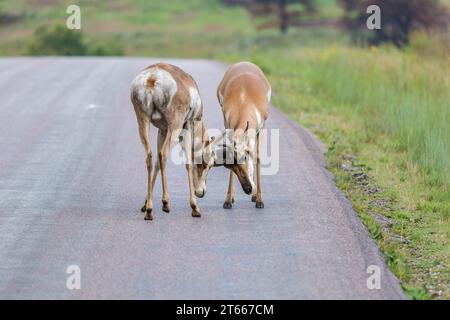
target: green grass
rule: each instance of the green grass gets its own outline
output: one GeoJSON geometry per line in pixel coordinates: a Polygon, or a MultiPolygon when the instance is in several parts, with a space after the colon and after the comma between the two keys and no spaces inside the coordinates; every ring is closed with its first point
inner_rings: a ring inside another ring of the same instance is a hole
{"type": "MultiPolygon", "coordinates": [[[[106,53],[122,52],[127,55],[144,56],[212,58],[233,62],[240,60],[250,60],[260,65],[267,74],[273,87],[274,104],[295,120],[315,132],[328,147],[327,156],[329,169],[335,174],[337,184],[350,200],[373,238],[377,241],[392,271],[401,279],[405,292],[413,299],[450,298],[449,280],[450,270],[450,196],[449,192],[450,144],[450,86],[448,73],[450,67],[448,38],[415,35],[409,47],[402,51],[388,46],[379,48],[356,48],[349,44],[349,37],[339,31],[324,27],[318,28],[292,29],[282,37],[277,30],[256,31],[261,19],[251,18],[243,8],[224,8],[215,0],[183,1],[130,0],[92,1],[77,1],[82,10],[82,31],[88,53],[96,52],[96,48],[106,48],[106,53]]],[[[24,18],[18,23],[0,27],[0,55],[16,55],[27,54],[34,41],[34,30],[43,25],[63,25],[67,16],[64,10],[72,1],[53,1],[19,0],[2,3],[6,12],[20,15],[24,18]]],[[[315,18],[335,20],[339,18],[341,11],[332,0],[318,0],[319,10],[315,18]]]]}
{"type": "Polygon", "coordinates": [[[374,50],[368,52],[358,49],[343,48],[324,51],[320,63],[320,75],[314,80],[316,86],[327,92],[345,112],[358,114],[365,121],[367,140],[376,140],[379,135],[388,134],[394,138],[396,152],[405,152],[411,161],[426,172],[430,184],[447,184],[450,180],[450,111],[450,90],[447,73],[449,64],[443,60],[439,64],[434,60],[428,61],[423,57],[412,55],[406,55],[402,52],[390,50],[385,52],[374,50]]]}
{"type": "MultiPolygon", "coordinates": [[[[214,0],[172,1],[140,0],[136,1],[128,0],[93,1],[85,0],[77,2],[81,9],[81,31],[73,32],[82,32],[87,45],[91,47],[101,43],[120,45],[122,48],[114,48],[111,52],[123,51],[125,55],[142,56],[185,57],[212,57],[238,38],[242,38],[256,31],[246,11],[241,8],[225,8],[214,0]]],[[[63,1],[47,0],[43,3],[34,0],[7,1],[4,6],[5,12],[22,16],[22,20],[18,23],[0,27],[0,55],[22,55],[29,54],[28,46],[33,42],[34,31],[42,25],[64,25],[67,17],[65,10],[72,1],[63,1]]]]}

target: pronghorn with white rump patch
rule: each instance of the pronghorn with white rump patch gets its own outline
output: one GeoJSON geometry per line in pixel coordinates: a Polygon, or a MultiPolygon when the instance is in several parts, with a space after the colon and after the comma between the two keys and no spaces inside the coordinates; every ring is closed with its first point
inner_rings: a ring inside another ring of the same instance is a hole
{"type": "Polygon", "coordinates": [[[260,151],[262,138],[262,130],[268,117],[268,109],[271,96],[271,87],[262,70],[254,64],[249,62],[241,62],[231,66],[226,72],[217,90],[217,96],[223,112],[225,128],[229,131],[231,129],[233,133],[231,137],[226,137],[226,141],[232,140],[232,148],[226,145],[224,149],[226,153],[232,152],[232,156],[234,160],[234,165],[226,166],[230,171],[228,191],[223,207],[227,209],[231,208],[234,201],[234,175],[235,173],[245,193],[252,195],[252,201],[256,203],[257,208],[264,208],[261,189],[260,151]]]}
{"type": "Polygon", "coordinates": [[[145,150],[147,170],[148,172],[147,193],[144,205],[141,210],[146,213],[145,220],[152,220],[153,200],[153,189],[158,172],[161,171],[163,193],[162,197],[163,211],[169,212],[169,197],[167,189],[166,164],[171,142],[173,136],[178,137],[180,132],[187,133],[187,138],[183,135],[179,137],[184,152],[186,156],[186,167],[188,174],[188,179],[190,195],[190,203],[193,217],[200,217],[200,211],[197,206],[195,196],[203,197],[206,191],[206,174],[214,164],[214,154],[202,118],[202,104],[197,85],[193,78],[178,67],[169,64],[159,63],[149,67],[141,72],[132,82],[131,95],[131,100],[135,110],[138,124],[140,137],[145,150]],[[159,129],[157,138],[158,156],[152,178],[152,154],[149,136],[149,129],[150,123],[159,129]],[[194,161],[194,151],[200,150],[202,153],[200,161],[194,161]]]}

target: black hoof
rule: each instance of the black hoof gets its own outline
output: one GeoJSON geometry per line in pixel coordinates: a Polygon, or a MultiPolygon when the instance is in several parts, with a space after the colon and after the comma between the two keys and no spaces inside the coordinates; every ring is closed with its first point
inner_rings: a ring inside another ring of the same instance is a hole
{"type": "Polygon", "coordinates": [[[252,202],[256,202],[256,196],[252,196],[251,199],[252,202]]]}
{"type": "Polygon", "coordinates": [[[192,217],[196,218],[200,218],[201,216],[200,212],[198,211],[194,211],[193,209],[192,213],[192,217]]]}
{"type": "Polygon", "coordinates": [[[146,209],[146,214],[144,218],[146,220],[153,220],[152,211],[152,209],[146,209]]]}
{"type": "Polygon", "coordinates": [[[223,207],[225,209],[231,209],[232,207],[232,203],[228,202],[224,202],[223,207]]]}
{"type": "Polygon", "coordinates": [[[168,202],[163,202],[163,205],[162,210],[167,213],[171,212],[170,211],[169,205],[168,202]]]}
{"type": "Polygon", "coordinates": [[[231,203],[234,203],[234,198],[233,196],[231,203]]]}
{"type": "Polygon", "coordinates": [[[264,203],[262,202],[256,202],[256,203],[255,207],[259,209],[265,208],[264,207],[264,203]]]}
{"type": "Polygon", "coordinates": [[[144,212],[142,213],[146,212],[146,208],[147,200],[146,201],[145,199],[144,204],[141,209],[141,212],[144,212]]]}

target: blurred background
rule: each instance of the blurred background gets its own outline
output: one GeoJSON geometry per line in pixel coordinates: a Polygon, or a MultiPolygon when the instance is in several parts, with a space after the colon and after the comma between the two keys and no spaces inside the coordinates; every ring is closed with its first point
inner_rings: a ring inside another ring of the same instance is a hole
{"type": "Polygon", "coordinates": [[[445,33],[448,29],[450,0],[257,0],[177,0],[163,1],[151,0],[69,1],[47,0],[0,0],[0,23],[1,55],[124,55],[182,57],[215,57],[220,54],[251,49],[256,46],[262,48],[268,47],[327,46],[342,44],[377,45],[390,42],[398,47],[410,44],[426,46],[416,33],[421,30],[445,33]],[[366,8],[374,3],[382,9],[383,28],[377,32],[366,29],[366,8]],[[82,17],[81,30],[75,33],[65,28],[66,10],[70,4],[77,4],[81,9],[82,17]]]}
{"type": "Polygon", "coordinates": [[[273,84],[274,104],[292,118],[316,133],[328,147],[327,157],[330,170],[336,175],[336,182],[350,199],[372,236],[378,243],[394,273],[400,278],[408,295],[416,299],[450,298],[450,193],[450,57],[449,16],[450,0],[150,0],[68,1],[46,0],[0,0],[0,56],[32,55],[119,56],[137,56],[217,59],[228,63],[247,59],[261,66],[273,84]],[[81,30],[66,29],[67,7],[76,3],[81,9],[81,30]],[[381,8],[381,30],[368,30],[366,8],[374,4],[381,8]]]}

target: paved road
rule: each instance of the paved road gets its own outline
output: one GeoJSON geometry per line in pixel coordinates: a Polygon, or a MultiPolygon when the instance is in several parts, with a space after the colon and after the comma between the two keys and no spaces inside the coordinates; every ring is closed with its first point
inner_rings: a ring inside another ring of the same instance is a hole
{"type": "MultiPolygon", "coordinates": [[[[75,299],[84,298],[189,299],[227,298],[276,299],[356,299],[402,299],[403,295],[397,280],[387,270],[378,250],[346,200],[334,186],[331,175],[324,169],[320,147],[309,134],[272,107],[268,128],[278,128],[280,136],[280,168],[278,174],[263,178],[265,209],[258,211],[238,187],[234,209],[226,211],[222,208],[227,186],[228,170],[216,167],[209,175],[207,195],[199,203],[203,215],[201,219],[192,219],[188,202],[187,180],[184,166],[169,164],[168,177],[172,213],[161,212],[159,179],[156,187],[154,221],[146,222],[139,210],[145,194],[146,172],[142,146],[139,141],[134,113],[129,100],[130,82],[140,70],[156,61],[151,59],[117,58],[7,58],[0,61],[0,298],[39,298],[75,299]],[[81,270],[81,290],[67,290],[66,285],[68,265],[78,265],[81,270]],[[368,265],[381,267],[381,290],[369,290],[366,285],[368,265]]],[[[222,119],[214,93],[226,67],[220,63],[197,60],[171,60],[197,79],[204,101],[207,127],[223,128],[222,119]]]]}

